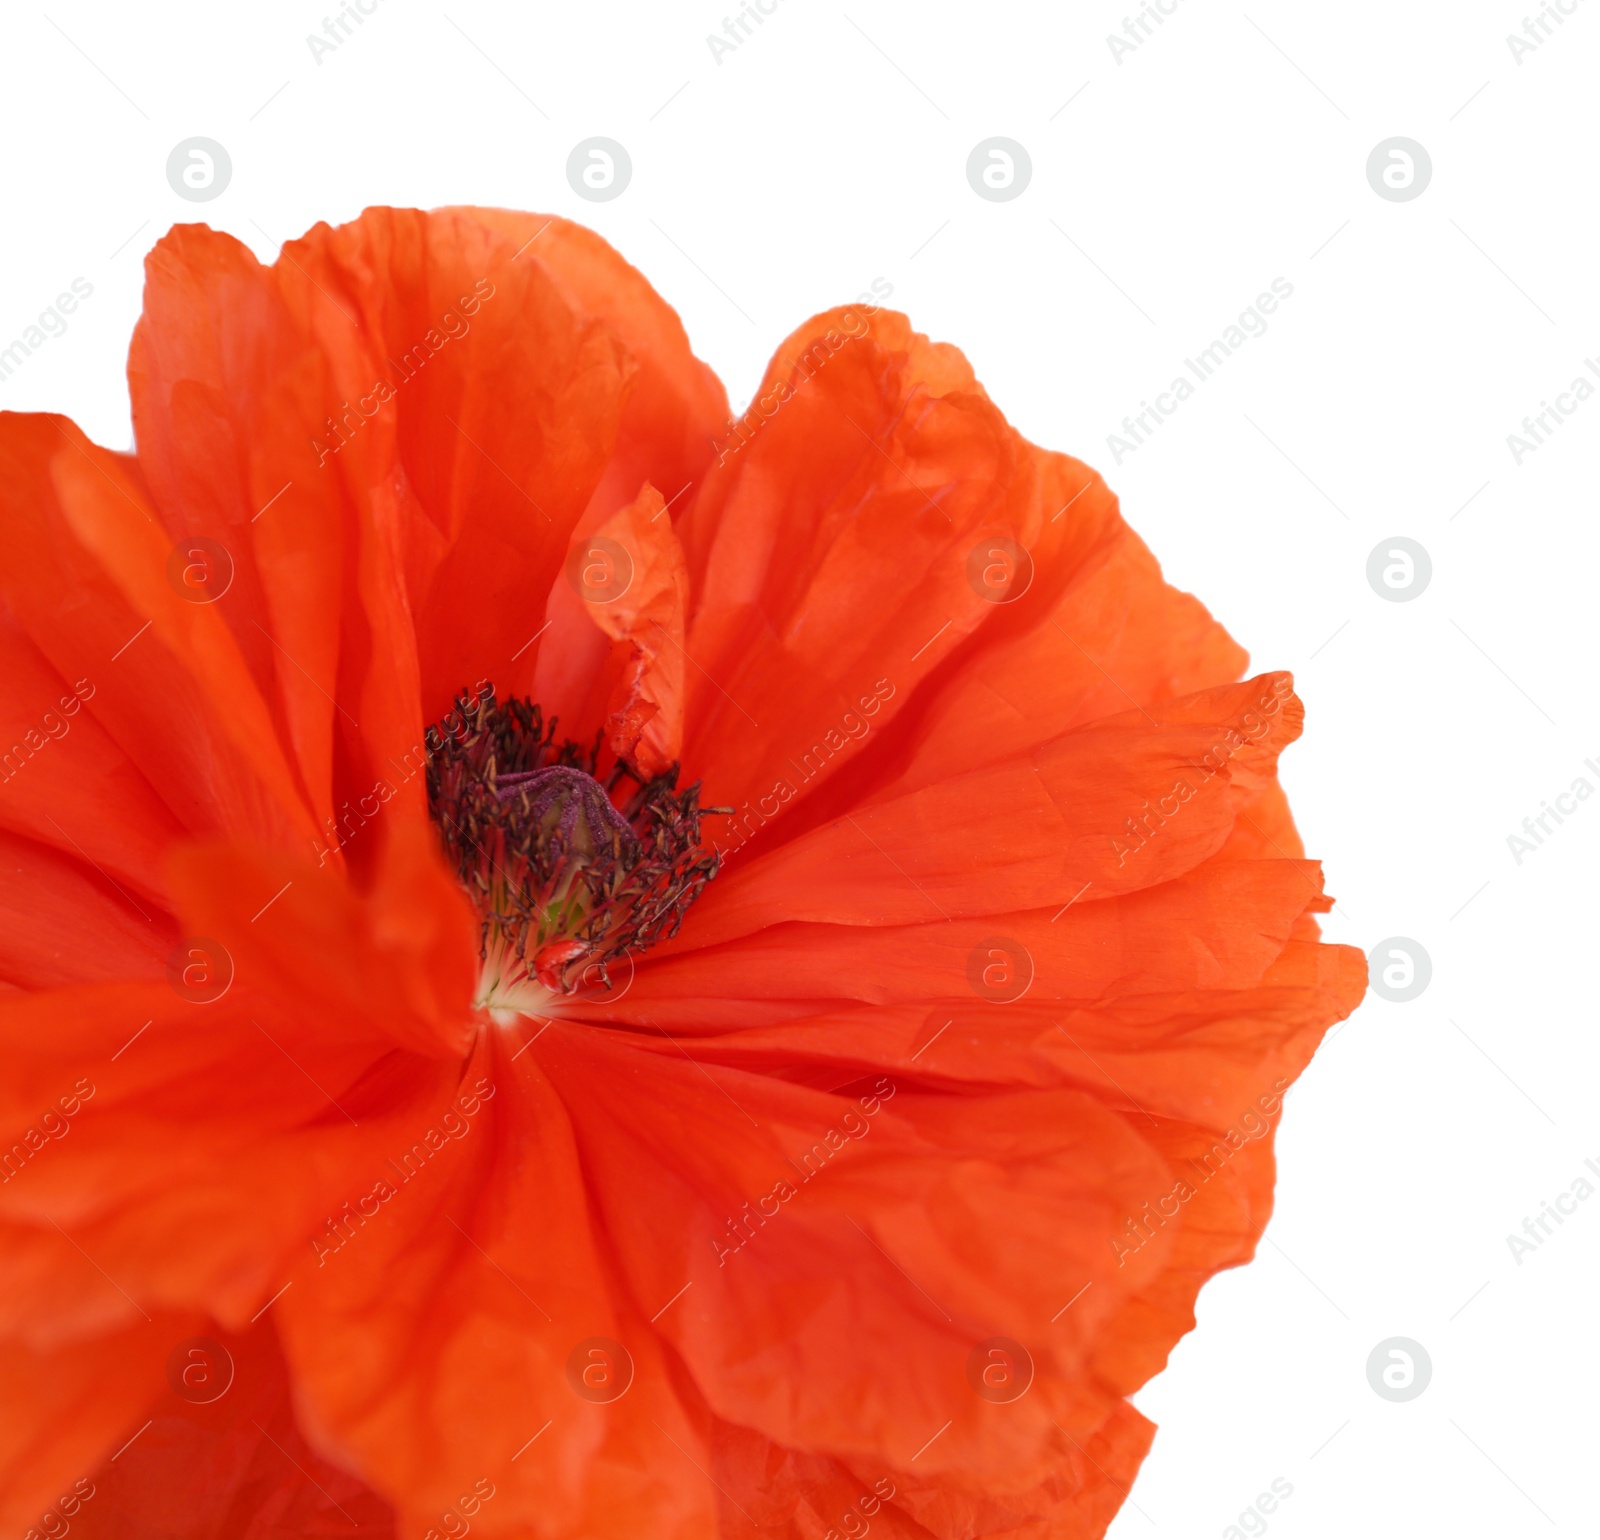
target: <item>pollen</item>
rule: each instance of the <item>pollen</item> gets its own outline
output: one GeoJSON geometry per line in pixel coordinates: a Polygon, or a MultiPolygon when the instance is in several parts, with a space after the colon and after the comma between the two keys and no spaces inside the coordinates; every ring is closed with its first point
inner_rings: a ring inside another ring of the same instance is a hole
{"type": "Polygon", "coordinates": [[[619,757],[601,774],[601,737],[588,747],[556,737],[557,722],[526,698],[498,702],[492,683],[458,695],[451,713],[426,731],[429,809],[451,865],[481,916],[480,948],[486,969],[478,1003],[489,1008],[524,1008],[530,997],[553,1003],[584,990],[610,991],[618,963],[676,934],[688,909],[718,871],[719,857],[701,841],[701,815],[725,810],[700,808],[698,783],[678,791],[678,764],[648,779],[619,757]]]}

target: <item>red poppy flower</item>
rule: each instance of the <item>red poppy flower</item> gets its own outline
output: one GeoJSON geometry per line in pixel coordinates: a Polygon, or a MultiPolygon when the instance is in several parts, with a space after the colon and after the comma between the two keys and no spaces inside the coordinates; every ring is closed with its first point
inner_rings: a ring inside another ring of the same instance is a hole
{"type": "Polygon", "coordinates": [[[1274,768],[1302,719],[1285,674],[1236,681],[1246,657],[1195,599],[1170,589],[1096,473],[1010,429],[958,353],[869,305],[826,312],[787,339],[739,423],[669,307],[599,238],[565,222],[494,211],[379,211],[288,245],[272,268],[208,228],[179,227],[154,251],[129,367],[137,453],[108,452],[55,416],[0,417],[0,845],[7,871],[0,936],[0,1523],[45,1534],[398,1534],[580,1537],[1101,1535],[1154,1431],[1125,1398],[1163,1365],[1207,1276],[1247,1259],[1269,1214],[1280,1097],[1365,982],[1358,953],[1317,944],[1321,875],[1303,856],[1274,768]]]}

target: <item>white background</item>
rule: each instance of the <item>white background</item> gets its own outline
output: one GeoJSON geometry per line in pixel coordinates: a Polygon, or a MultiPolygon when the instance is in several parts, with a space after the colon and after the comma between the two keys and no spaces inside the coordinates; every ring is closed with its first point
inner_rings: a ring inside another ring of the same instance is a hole
{"type": "Polygon", "coordinates": [[[1,18],[0,346],[81,275],[94,296],[0,388],[0,407],[67,411],[102,443],[131,444],[123,367],[148,249],[171,223],[204,218],[272,260],[277,242],[374,204],[493,203],[564,214],[594,225],[651,277],[742,406],[775,343],[803,318],[884,278],[920,329],[965,348],[995,400],[1028,436],[1100,466],[1174,581],[1202,596],[1264,668],[1294,669],[1310,718],[1285,774],[1302,829],[1340,901],[1327,932],[1361,947],[1407,935],[1432,955],[1432,984],[1411,1004],[1370,1001],[1329,1040],[1288,1102],[1277,1212],[1256,1262],[1207,1286],[1195,1332],[1137,1400],[1162,1429],[1114,1536],[1218,1537],[1275,1477],[1295,1490],[1266,1523],[1279,1536],[1593,1534],[1600,1200],[1587,1203],[1519,1266],[1505,1237],[1597,1160],[1593,873],[1600,801],[1587,803],[1517,865],[1506,838],[1600,758],[1595,682],[1595,440],[1600,400],[1584,404],[1518,466],[1505,439],[1598,355],[1594,74],[1600,55],[1600,4],[1577,0],[1561,28],[1518,62],[1505,41],[1537,0],[1223,4],[1188,0],[1120,62],[1106,44],[1137,0],[995,7],[788,0],[720,64],[706,43],[734,2],[543,7],[389,0],[319,64],[305,42],[329,12],[318,4],[54,4],[1,18]],[[1294,295],[1148,442],[1117,464],[1106,438],[1278,276],[1294,295]],[[634,179],[615,202],[584,203],[565,181],[567,152],[591,134],[626,145],[634,179]],[[233,181],[214,203],[185,203],[165,181],[168,151],[193,134],[227,146],[233,181]],[[1434,1377],[1419,1399],[1392,1405],[1367,1386],[1367,1353],[1391,1335],[1423,1343],[1434,1377]],[[1028,148],[1033,181],[1013,202],[982,201],[964,176],[968,151],[993,134],[1028,148]],[[1368,552],[1398,534],[1427,548],[1434,578],[1413,602],[1387,603],[1366,582],[1368,552]],[[1368,152],[1395,134],[1422,142],[1434,169],[1420,198],[1386,202],[1367,183],[1368,152]]]}

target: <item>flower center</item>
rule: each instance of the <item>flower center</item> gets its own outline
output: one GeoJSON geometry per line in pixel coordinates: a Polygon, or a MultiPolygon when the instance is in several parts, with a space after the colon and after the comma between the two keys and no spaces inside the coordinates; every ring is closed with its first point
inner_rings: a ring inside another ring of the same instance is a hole
{"type": "Polygon", "coordinates": [[[615,989],[618,962],[676,934],[684,914],[719,868],[719,857],[700,842],[700,815],[730,810],[699,808],[699,784],[677,791],[678,764],[647,780],[620,758],[599,778],[601,738],[590,747],[555,738],[557,723],[526,698],[497,702],[492,683],[458,695],[452,712],[426,732],[428,807],[451,863],[482,918],[480,949],[485,964],[475,1005],[501,1017],[545,1013],[583,991],[598,995],[615,989]]]}

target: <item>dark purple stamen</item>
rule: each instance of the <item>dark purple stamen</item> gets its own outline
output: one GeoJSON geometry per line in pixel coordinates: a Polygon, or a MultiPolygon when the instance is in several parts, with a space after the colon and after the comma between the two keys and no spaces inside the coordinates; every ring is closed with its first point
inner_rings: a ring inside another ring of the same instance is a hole
{"type": "Polygon", "coordinates": [[[701,845],[699,818],[706,810],[698,806],[698,785],[677,791],[678,766],[647,780],[619,759],[604,785],[597,777],[600,741],[587,750],[569,740],[556,744],[554,727],[530,701],[512,698],[501,705],[487,683],[474,694],[462,693],[448,716],[426,732],[429,807],[449,858],[483,918],[480,947],[486,958],[492,945],[506,945],[551,989],[571,994],[583,981],[609,983],[607,964],[675,935],[687,909],[718,869],[718,856],[701,845]],[[626,776],[635,787],[625,799],[614,797],[626,776]]]}

